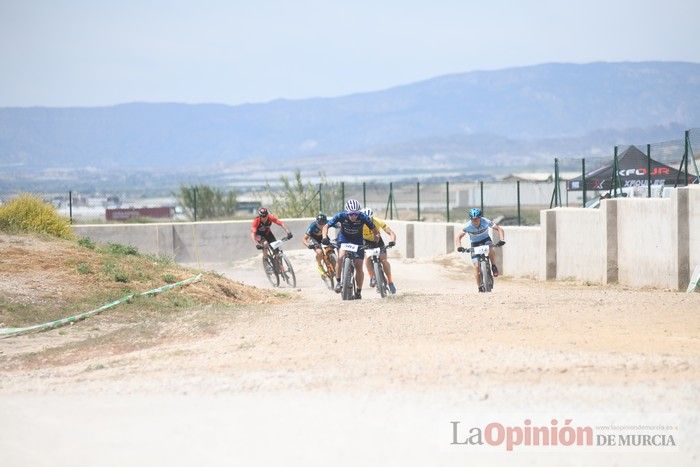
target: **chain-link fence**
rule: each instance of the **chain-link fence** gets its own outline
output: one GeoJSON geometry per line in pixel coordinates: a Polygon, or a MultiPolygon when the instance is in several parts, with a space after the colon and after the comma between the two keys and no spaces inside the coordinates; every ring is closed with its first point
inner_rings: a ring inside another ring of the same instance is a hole
{"type": "MultiPolygon", "coordinates": [[[[468,208],[481,207],[487,217],[498,220],[503,225],[538,225],[540,210],[555,206],[592,206],[604,196],[627,196],[663,196],[665,188],[698,182],[698,160],[700,152],[700,128],[686,131],[683,139],[646,144],[622,145],[615,147],[608,156],[554,159],[551,169],[536,173],[513,173],[499,180],[470,180],[455,176],[452,180],[419,179],[330,182],[324,178],[323,183],[313,184],[301,180],[298,175],[287,184],[279,183],[262,187],[237,188],[235,193],[228,186],[182,185],[175,191],[125,192],[76,191],[72,190],[32,193],[56,207],[59,213],[70,218],[73,223],[162,222],[237,219],[250,219],[261,205],[268,206],[281,217],[296,217],[311,216],[320,211],[331,215],[341,210],[346,199],[354,198],[373,209],[376,215],[385,219],[464,222],[468,208]]],[[[0,193],[0,203],[12,198],[17,192],[0,193]]]]}

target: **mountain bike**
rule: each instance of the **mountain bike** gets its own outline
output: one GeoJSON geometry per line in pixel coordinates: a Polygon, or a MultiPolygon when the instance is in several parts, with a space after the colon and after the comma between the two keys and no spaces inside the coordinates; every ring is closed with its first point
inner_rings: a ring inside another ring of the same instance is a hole
{"type": "Polygon", "coordinates": [[[355,260],[359,259],[358,252],[365,247],[364,246],[350,243],[341,243],[339,249],[346,252],[341,267],[341,295],[343,300],[354,300],[356,292],[355,269],[355,260]]]}
{"type": "Polygon", "coordinates": [[[334,246],[330,245],[324,245],[314,241],[307,247],[310,249],[315,251],[316,248],[321,248],[322,256],[321,265],[319,271],[322,279],[330,291],[334,290],[335,280],[335,271],[337,259],[334,246]]]}
{"type": "Polygon", "coordinates": [[[281,277],[290,287],[296,287],[296,277],[291,263],[279,246],[290,238],[287,237],[280,240],[277,240],[267,245],[267,254],[263,256],[263,267],[266,275],[273,287],[279,287],[281,277]]]}
{"type": "MultiPolygon", "coordinates": [[[[376,289],[382,298],[385,298],[389,292],[388,281],[383,269],[383,266],[380,259],[381,252],[381,248],[377,247],[372,249],[365,249],[365,255],[370,258],[376,283],[376,289]]],[[[391,246],[384,247],[388,250],[391,246]]]]}
{"type": "Polygon", "coordinates": [[[321,264],[325,274],[322,277],[324,282],[331,291],[334,289],[335,281],[335,273],[337,258],[335,250],[332,246],[327,246],[323,245],[322,248],[323,256],[321,264]]]}
{"type": "Polygon", "coordinates": [[[491,292],[493,288],[494,282],[491,263],[489,257],[490,249],[500,247],[506,243],[501,241],[494,245],[483,245],[466,249],[463,251],[466,253],[472,253],[477,259],[477,265],[480,275],[480,281],[479,290],[485,292],[491,292]]]}

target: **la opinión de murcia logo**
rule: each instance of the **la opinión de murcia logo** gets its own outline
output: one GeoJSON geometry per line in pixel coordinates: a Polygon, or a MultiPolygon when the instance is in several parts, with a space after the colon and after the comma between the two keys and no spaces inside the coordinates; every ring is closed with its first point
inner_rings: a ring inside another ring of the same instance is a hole
{"type": "Polygon", "coordinates": [[[676,447],[676,442],[672,434],[658,432],[674,429],[670,425],[640,425],[620,426],[612,425],[592,427],[572,425],[573,419],[565,419],[562,424],[556,419],[550,420],[549,426],[533,426],[532,420],[526,418],[521,426],[505,426],[501,423],[495,422],[490,423],[483,427],[472,427],[466,430],[460,427],[460,421],[451,421],[452,431],[452,445],[491,446],[505,446],[506,451],[511,451],[518,446],[562,447],[577,446],[624,447],[676,447]],[[643,434],[626,432],[615,434],[603,434],[599,431],[612,430],[622,431],[626,429],[631,431],[648,430],[657,430],[650,434],[643,434]]]}

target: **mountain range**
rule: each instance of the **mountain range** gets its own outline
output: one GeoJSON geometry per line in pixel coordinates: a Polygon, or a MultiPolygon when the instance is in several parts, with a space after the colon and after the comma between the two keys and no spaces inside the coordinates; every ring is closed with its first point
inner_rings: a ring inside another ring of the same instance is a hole
{"type": "Polygon", "coordinates": [[[381,160],[386,171],[400,164],[403,169],[422,170],[426,167],[504,166],[525,165],[547,161],[554,155],[582,156],[609,154],[613,144],[640,143],[682,138],[684,129],[700,125],[700,64],[680,62],[624,62],[580,64],[550,64],[448,75],[379,91],[338,97],[283,100],[234,106],[218,104],[133,103],[102,107],[86,108],[0,107],[0,172],[45,170],[50,168],[157,169],[246,170],[250,168],[290,168],[301,166],[309,170],[344,162],[381,160]]]}

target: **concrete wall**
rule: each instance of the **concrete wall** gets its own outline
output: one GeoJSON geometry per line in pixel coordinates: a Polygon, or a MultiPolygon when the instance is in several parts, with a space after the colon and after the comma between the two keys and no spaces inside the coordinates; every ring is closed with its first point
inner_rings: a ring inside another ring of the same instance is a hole
{"type": "Polygon", "coordinates": [[[688,195],[688,210],[689,214],[688,218],[689,246],[689,271],[692,274],[696,267],[700,266],[700,185],[694,185],[690,187],[688,195]]]}
{"type": "Polygon", "coordinates": [[[556,241],[555,245],[556,267],[553,278],[560,279],[574,278],[599,283],[604,283],[606,278],[606,256],[602,251],[605,247],[606,225],[603,221],[603,211],[596,209],[570,208],[558,208],[556,212],[556,241]]]}
{"type": "MultiPolygon", "coordinates": [[[[537,277],[542,280],[573,279],[604,283],[619,283],[636,287],[646,286],[684,290],[687,286],[691,271],[700,263],[700,185],[675,190],[669,199],[617,199],[603,200],[599,209],[561,208],[541,211],[541,224],[536,227],[504,227],[506,246],[496,252],[497,262],[503,274],[513,277],[537,277]]],[[[250,221],[230,221],[168,224],[110,224],[73,226],[78,236],[87,236],[97,241],[132,245],[144,252],[169,256],[182,263],[225,262],[252,257],[257,253],[250,240],[250,221]]],[[[455,223],[427,223],[389,220],[388,224],[397,234],[396,253],[405,258],[440,256],[454,251],[454,239],[464,225],[455,223]]],[[[285,221],[295,236],[286,249],[301,249],[301,238],[312,218],[285,221]]],[[[279,238],[283,232],[276,226],[272,229],[279,238]]]]}
{"type": "Polygon", "coordinates": [[[459,228],[454,223],[432,223],[414,222],[414,257],[428,257],[450,253],[455,250],[454,244],[455,235],[459,228]]]}
{"type": "MultiPolygon", "coordinates": [[[[217,222],[138,224],[115,224],[81,225],[72,227],[78,236],[86,236],[96,241],[104,243],[110,242],[134,246],[142,252],[167,256],[184,263],[209,262],[227,262],[252,257],[258,254],[250,238],[250,221],[217,221],[217,222]]],[[[314,219],[296,219],[284,221],[295,237],[287,244],[288,249],[302,248],[301,241],[308,225],[314,219]]],[[[279,227],[273,225],[273,233],[281,239],[285,232],[279,227]]]]}
{"type": "Polygon", "coordinates": [[[650,199],[646,200],[618,199],[617,204],[618,260],[618,279],[620,283],[637,287],[648,286],[658,286],[666,288],[677,288],[677,263],[671,259],[677,258],[678,233],[675,208],[675,199],[650,199]]]}
{"type": "Polygon", "coordinates": [[[513,277],[539,278],[539,267],[540,251],[538,247],[540,243],[541,229],[539,226],[531,227],[505,226],[504,228],[506,245],[497,251],[497,257],[501,257],[501,272],[505,275],[513,277]]]}

